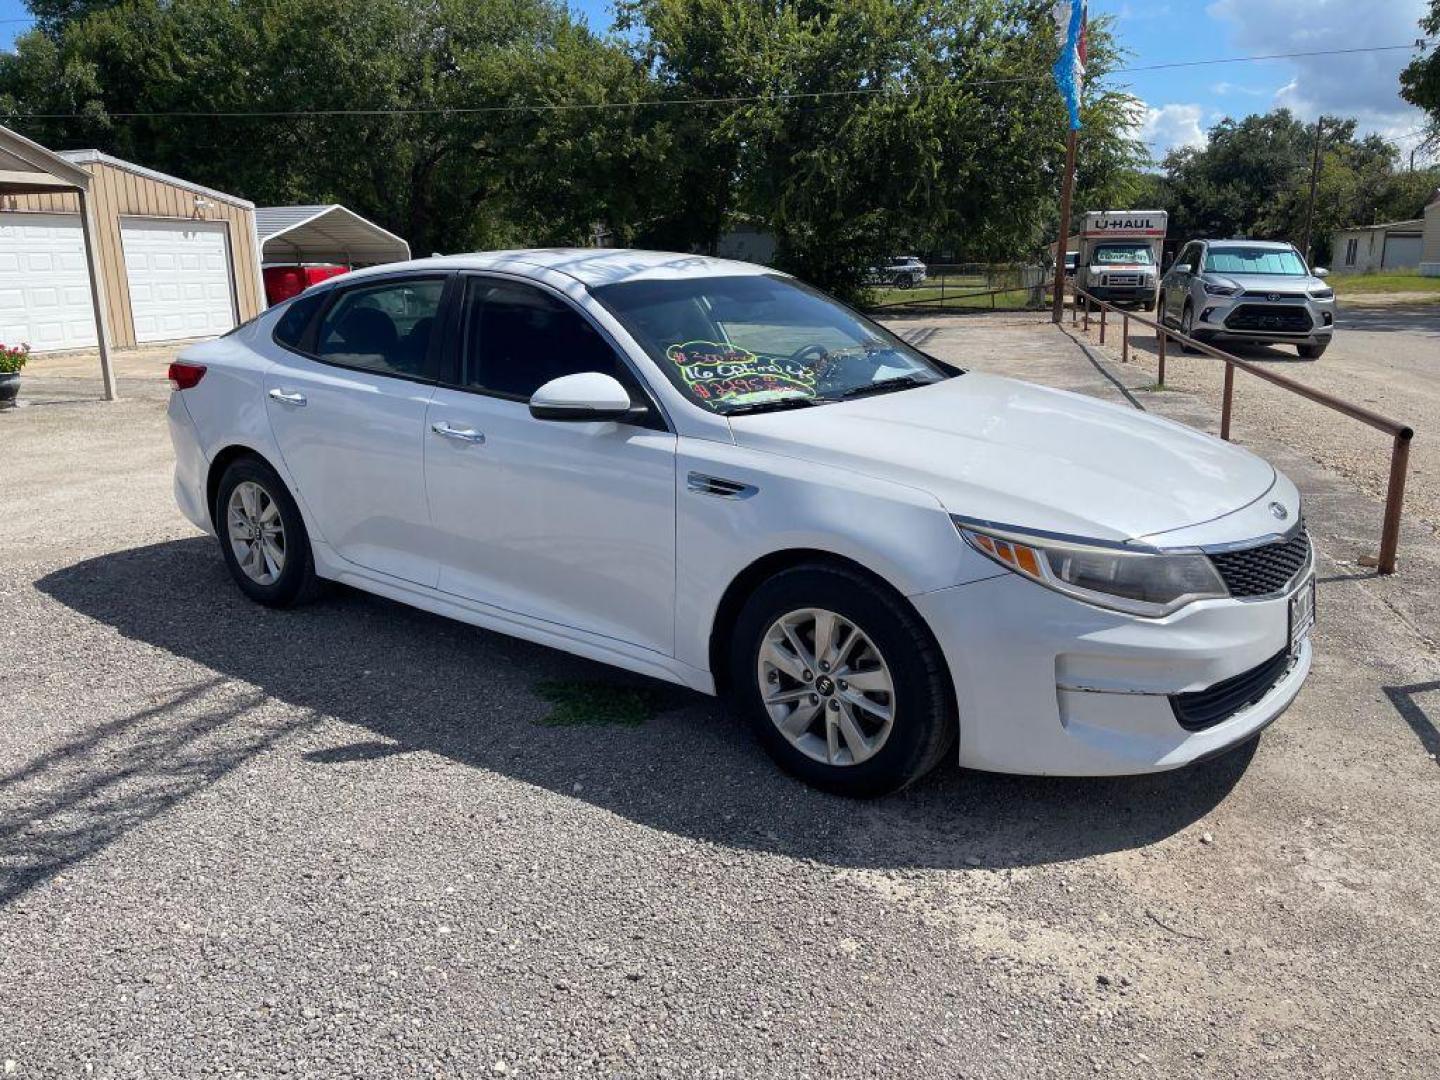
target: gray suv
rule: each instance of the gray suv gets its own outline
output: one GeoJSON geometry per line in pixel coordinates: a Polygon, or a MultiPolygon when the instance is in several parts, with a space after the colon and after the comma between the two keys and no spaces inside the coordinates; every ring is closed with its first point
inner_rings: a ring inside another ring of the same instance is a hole
{"type": "Polygon", "coordinates": [[[1199,240],[1186,244],[1160,282],[1160,320],[1199,341],[1220,340],[1295,344],[1301,358],[1315,359],[1321,356],[1333,337],[1335,313],[1334,292],[1323,280],[1328,271],[1320,269],[1311,270],[1294,245],[1276,242],[1239,240],[1199,240]]]}

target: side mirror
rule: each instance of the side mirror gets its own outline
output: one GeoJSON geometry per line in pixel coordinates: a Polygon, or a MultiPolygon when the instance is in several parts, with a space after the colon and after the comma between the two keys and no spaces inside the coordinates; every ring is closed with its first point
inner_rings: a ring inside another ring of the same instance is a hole
{"type": "Polygon", "coordinates": [[[1321,267],[1313,268],[1312,273],[1317,277],[1322,279],[1328,277],[1329,273],[1328,269],[1321,267]]]}
{"type": "Polygon", "coordinates": [[[644,414],[645,406],[634,406],[626,389],[612,376],[598,372],[583,372],[560,377],[545,383],[535,391],[529,401],[529,410],[532,417],[542,420],[580,422],[611,421],[634,419],[644,414]]]}

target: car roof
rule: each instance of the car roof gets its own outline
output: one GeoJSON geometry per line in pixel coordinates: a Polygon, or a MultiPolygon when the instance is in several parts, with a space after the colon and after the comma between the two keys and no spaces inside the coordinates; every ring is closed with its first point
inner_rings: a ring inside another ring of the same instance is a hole
{"type": "Polygon", "coordinates": [[[361,276],[411,270],[500,270],[525,276],[536,276],[537,271],[546,270],[565,274],[591,287],[640,280],[669,280],[723,276],[745,276],[778,273],[770,268],[754,264],[693,254],[622,249],[570,248],[546,248],[542,249],[522,249],[450,255],[380,265],[349,274],[349,281],[361,276]]]}

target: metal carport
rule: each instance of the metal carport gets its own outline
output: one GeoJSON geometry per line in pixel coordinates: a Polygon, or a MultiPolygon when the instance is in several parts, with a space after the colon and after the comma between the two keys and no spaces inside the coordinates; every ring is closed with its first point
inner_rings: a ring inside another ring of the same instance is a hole
{"type": "Polygon", "coordinates": [[[73,193],[77,196],[86,263],[90,286],[105,399],[115,401],[117,394],[110,354],[112,341],[106,305],[104,279],[98,268],[96,249],[96,229],[94,209],[90,194],[91,174],[53,152],[7,128],[0,126],[0,197],[45,194],[73,193]]]}
{"type": "Polygon", "coordinates": [[[262,264],[315,263],[341,263],[353,266],[408,260],[411,251],[407,242],[340,204],[306,206],[264,207],[254,210],[262,264]]]}

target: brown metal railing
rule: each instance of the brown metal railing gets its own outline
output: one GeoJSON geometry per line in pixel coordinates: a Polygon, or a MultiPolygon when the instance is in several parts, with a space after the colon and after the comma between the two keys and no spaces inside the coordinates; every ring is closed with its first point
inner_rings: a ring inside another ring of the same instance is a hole
{"type": "Polygon", "coordinates": [[[1079,322],[1080,300],[1084,300],[1083,329],[1089,332],[1092,309],[1099,309],[1099,344],[1105,344],[1107,313],[1112,311],[1122,317],[1122,361],[1128,361],[1130,328],[1132,320],[1155,331],[1158,344],[1158,385],[1165,384],[1167,340],[1172,338],[1198,351],[1225,363],[1221,414],[1220,437],[1230,440],[1235,368],[1378,429],[1392,438],[1391,459],[1379,554],[1373,561],[1381,574],[1395,573],[1404,493],[1413,428],[1262,367],[1164,326],[1159,320],[1151,320],[1099,299],[1072,285],[1071,324],[1079,322]]]}

